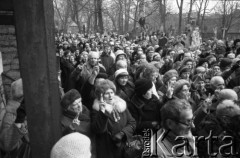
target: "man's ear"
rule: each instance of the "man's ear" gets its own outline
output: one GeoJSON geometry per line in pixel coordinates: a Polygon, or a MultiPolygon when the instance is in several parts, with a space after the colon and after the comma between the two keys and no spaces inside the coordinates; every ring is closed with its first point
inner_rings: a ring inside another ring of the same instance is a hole
{"type": "Polygon", "coordinates": [[[169,119],[166,120],[166,124],[168,128],[168,129],[172,130],[176,124],[175,123],[173,120],[169,119]]]}

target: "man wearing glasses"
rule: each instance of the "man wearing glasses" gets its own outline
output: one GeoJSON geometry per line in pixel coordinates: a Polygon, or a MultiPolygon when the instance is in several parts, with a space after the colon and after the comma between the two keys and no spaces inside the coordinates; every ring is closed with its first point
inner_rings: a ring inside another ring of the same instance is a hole
{"type": "Polygon", "coordinates": [[[192,134],[191,129],[195,127],[193,121],[193,113],[191,105],[185,100],[181,99],[175,99],[168,102],[162,107],[161,112],[161,122],[162,128],[157,132],[157,136],[156,149],[153,153],[153,154],[158,156],[159,157],[190,157],[197,154],[196,151],[194,138],[192,134]]]}

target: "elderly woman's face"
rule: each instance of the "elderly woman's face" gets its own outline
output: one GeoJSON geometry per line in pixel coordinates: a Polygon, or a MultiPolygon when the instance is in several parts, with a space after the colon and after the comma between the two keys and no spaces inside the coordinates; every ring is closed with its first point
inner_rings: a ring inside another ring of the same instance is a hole
{"type": "Polygon", "coordinates": [[[189,61],[186,63],[186,66],[190,69],[194,68],[193,67],[193,62],[189,61]]]}
{"type": "Polygon", "coordinates": [[[181,78],[184,79],[188,80],[190,75],[190,72],[184,72],[181,74],[181,78]]]}
{"type": "Polygon", "coordinates": [[[177,78],[178,77],[173,77],[168,81],[170,86],[174,86],[176,82],[177,78]]]}
{"type": "Polygon", "coordinates": [[[111,104],[113,103],[113,97],[115,94],[113,90],[112,89],[108,89],[108,91],[107,89],[103,95],[103,99],[106,103],[111,104]]]}
{"type": "Polygon", "coordinates": [[[180,96],[180,99],[184,99],[188,100],[190,98],[190,94],[188,85],[183,85],[183,86],[181,90],[178,95],[180,96]]]}
{"type": "Polygon", "coordinates": [[[76,99],[69,107],[69,110],[77,113],[81,113],[82,111],[82,98],[80,98],[76,99]]]}
{"type": "Polygon", "coordinates": [[[118,81],[119,85],[124,86],[126,85],[129,79],[129,76],[122,76],[118,78],[118,81]]]}
{"type": "Polygon", "coordinates": [[[159,75],[159,73],[155,72],[154,72],[149,75],[149,79],[153,82],[156,83],[156,80],[159,75]]]}

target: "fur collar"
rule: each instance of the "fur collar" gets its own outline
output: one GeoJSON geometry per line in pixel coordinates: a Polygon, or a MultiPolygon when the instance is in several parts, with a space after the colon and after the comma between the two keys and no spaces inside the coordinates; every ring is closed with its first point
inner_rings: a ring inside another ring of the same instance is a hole
{"type": "MultiPolygon", "coordinates": [[[[114,102],[114,107],[115,105],[114,109],[115,109],[120,113],[124,112],[126,110],[127,106],[125,101],[119,97],[115,95],[113,98],[114,102]]],[[[97,99],[95,99],[93,104],[93,108],[94,110],[99,111],[100,107],[100,101],[97,99]]]]}

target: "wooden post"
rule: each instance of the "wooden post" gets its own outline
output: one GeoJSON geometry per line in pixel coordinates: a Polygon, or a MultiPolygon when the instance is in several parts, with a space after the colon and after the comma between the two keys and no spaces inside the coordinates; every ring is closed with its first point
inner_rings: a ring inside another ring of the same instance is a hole
{"type": "Polygon", "coordinates": [[[59,101],[60,99],[57,76],[56,56],[54,44],[54,19],[53,2],[50,0],[14,0],[14,7],[16,27],[17,45],[20,63],[20,70],[23,81],[24,95],[26,106],[27,117],[32,157],[37,158],[46,158],[50,157],[50,152],[53,145],[61,137],[60,118],[60,105],[59,101]]]}

